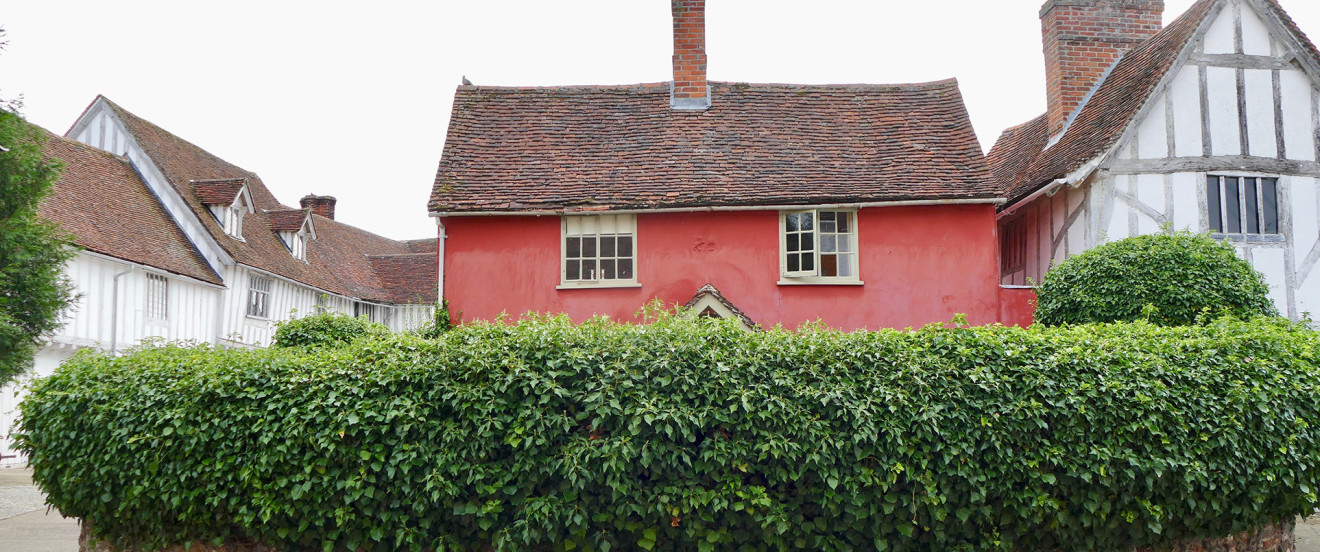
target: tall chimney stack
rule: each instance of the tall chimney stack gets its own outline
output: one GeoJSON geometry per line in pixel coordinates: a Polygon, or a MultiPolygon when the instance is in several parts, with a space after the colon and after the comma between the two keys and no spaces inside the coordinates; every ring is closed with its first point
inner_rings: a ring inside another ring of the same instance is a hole
{"type": "Polygon", "coordinates": [[[334,219],[335,206],[337,201],[335,197],[331,196],[321,196],[310,194],[300,199],[300,207],[305,210],[310,209],[313,213],[329,219],[334,219]]]}
{"type": "Polygon", "coordinates": [[[673,59],[673,80],[671,86],[671,108],[678,110],[703,110],[710,107],[710,89],[706,79],[707,61],[705,49],[705,31],[704,10],[705,0],[671,0],[674,48],[673,59]]]}
{"type": "Polygon", "coordinates": [[[1063,131],[1066,123],[1101,77],[1123,53],[1158,33],[1162,27],[1163,0],[1048,0],[1040,9],[1047,82],[1047,118],[1050,138],[1055,138],[1063,131]]]}

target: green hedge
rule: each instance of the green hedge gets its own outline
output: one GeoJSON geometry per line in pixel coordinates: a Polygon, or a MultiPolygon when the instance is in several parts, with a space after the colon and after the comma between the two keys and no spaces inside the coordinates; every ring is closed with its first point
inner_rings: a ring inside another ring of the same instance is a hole
{"type": "Polygon", "coordinates": [[[909,332],[743,332],[733,324],[668,319],[638,327],[542,319],[519,324],[463,326],[432,342],[401,335],[344,349],[243,351],[178,348],[144,349],[119,359],[83,353],[37,385],[23,405],[19,444],[30,456],[36,479],[62,513],[87,519],[105,538],[156,544],[247,535],[283,549],[693,549],[1110,550],[1195,535],[1220,535],[1314,511],[1320,466],[1320,336],[1282,321],[1222,321],[1202,326],[1168,328],[1144,324],[1050,328],[930,328],[909,332]]]}
{"type": "Polygon", "coordinates": [[[273,337],[272,347],[342,347],[362,338],[383,337],[390,333],[388,328],[382,324],[372,322],[364,317],[355,317],[332,312],[327,312],[280,322],[273,337]]]}
{"type": "Polygon", "coordinates": [[[1103,323],[1143,319],[1161,325],[1190,325],[1208,313],[1211,320],[1225,314],[1245,319],[1257,316],[1278,316],[1262,274],[1237,255],[1230,244],[1207,236],[1183,231],[1132,237],[1108,243],[1069,258],[1049,270],[1037,292],[1035,322],[1047,325],[1103,323]]]}

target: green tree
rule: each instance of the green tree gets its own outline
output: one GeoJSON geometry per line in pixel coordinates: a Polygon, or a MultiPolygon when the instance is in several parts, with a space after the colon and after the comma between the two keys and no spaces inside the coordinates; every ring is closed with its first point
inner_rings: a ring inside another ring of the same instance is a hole
{"type": "Polygon", "coordinates": [[[1169,326],[1193,324],[1204,311],[1213,317],[1226,314],[1245,319],[1255,316],[1275,316],[1279,314],[1268,296],[1269,290],[1260,273],[1237,256],[1230,245],[1201,234],[1178,232],[1134,237],[1109,243],[1069,258],[1049,271],[1037,292],[1036,322],[1047,325],[1099,323],[1145,319],[1156,324],[1169,326]]]}
{"type": "Polygon", "coordinates": [[[63,273],[64,266],[74,253],[68,237],[54,224],[38,217],[38,205],[57,179],[61,166],[59,162],[43,158],[42,149],[46,134],[13,111],[0,108],[0,171],[0,385],[9,382],[31,367],[35,352],[42,339],[60,326],[60,315],[72,298],[72,286],[63,273]]]}

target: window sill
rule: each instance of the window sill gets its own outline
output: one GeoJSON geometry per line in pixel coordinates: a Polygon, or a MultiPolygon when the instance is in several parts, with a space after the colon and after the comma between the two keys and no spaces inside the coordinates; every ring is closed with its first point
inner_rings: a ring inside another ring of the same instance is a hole
{"type": "Polygon", "coordinates": [[[859,280],[822,278],[798,278],[794,279],[780,279],[776,285],[785,286],[821,285],[826,286],[861,286],[865,283],[859,280]]]}
{"type": "Polygon", "coordinates": [[[250,315],[247,315],[245,319],[245,324],[253,326],[263,328],[269,328],[270,324],[270,320],[268,318],[258,317],[250,315]]]}
{"type": "Polygon", "coordinates": [[[559,290],[605,289],[636,288],[642,288],[641,284],[634,281],[608,282],[597,281],[588,283],[568,282],[564,282],[555,287],[559,290]]]}
{"type": "Polygon", "coordinates": [[[1219,233],[1211,233],[1212,239],[1227,240],[1235,242],[1256,243],[1286,243],[1285,236],[1281,234],[1241,234],[1219,233]]]}

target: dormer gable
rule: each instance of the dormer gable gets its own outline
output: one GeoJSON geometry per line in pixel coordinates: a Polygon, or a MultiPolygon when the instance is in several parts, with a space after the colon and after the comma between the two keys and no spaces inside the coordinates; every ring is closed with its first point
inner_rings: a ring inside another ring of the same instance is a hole
{"type": "Polygon", "coordinates": [[[308,242],[316,238],[314,222],[310,210],[296,209],[266,211],[271,230],[277,233],[285,247],[293,257],[306,262],[306,250],[308,242]]]}
{"type": "Polygon", "coordinates": [[[694,295],[683,307],[684,316],[703,318],[715,318],[719,319],[732,318],[738,320],[745,330],[754,331],[759,329],[757,324],[723,295],[714,285],[707,283],[698,290],[694,295]]]}
{"type": "Polygon", "coordinates": [[[189,180],[194,192],[222,228],[227,235],[239,240],[244,240],[242,232],[244,216],[255,212],[247,178],[229,179],[189,180]]]}

